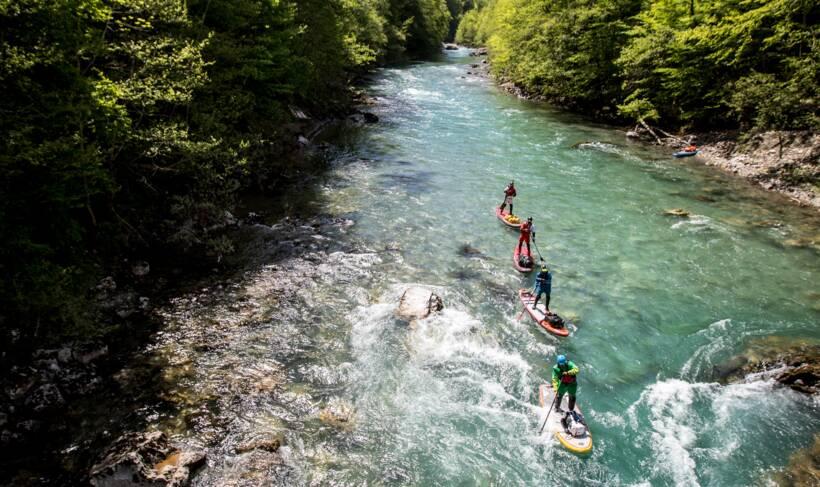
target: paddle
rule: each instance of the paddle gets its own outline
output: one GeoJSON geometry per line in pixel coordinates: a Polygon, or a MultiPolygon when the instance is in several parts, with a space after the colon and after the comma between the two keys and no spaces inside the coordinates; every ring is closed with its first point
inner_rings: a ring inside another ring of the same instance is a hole
{"type": "Polygon", "coordinates": [[[539,248],[538,247],[534,237],[533,238],[532,240],[538,254],[541,261],[544,262],[544,260],[539,248]]]}
{"type": "Polygon", "coordinates": [[[554,396],[553,400],[544,422],[542,426],[539,431],[539,436],[542,434],[543,430],[546,425],[547,421],[555,403],[558,396],[557,393],[554,396]]]}

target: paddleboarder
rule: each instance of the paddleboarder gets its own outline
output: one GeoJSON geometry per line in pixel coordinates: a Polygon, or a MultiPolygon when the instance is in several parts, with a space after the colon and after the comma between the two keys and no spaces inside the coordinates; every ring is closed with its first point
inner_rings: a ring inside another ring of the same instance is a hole
{"type": "Polygon", "coordinates": [[[549,314],[549,309],[551,294],[551,286],[552,276],[549,269],[546,264],[542,264],[541,268],[536,277],[534,292],[535,298],[533,304],[533,308],[535,308],[542,294],[545,295],[545,309],[549,314]]]}
{"type": "Polygon", "coordinates": [[[556,363],[552,370],[552,385],[557,394],[556,403],[556,412],[563,412],[560,406],[565,393],[569,394],[568,410],[573,411],[575,407],[577,386],[577,376],[579,369],[575,364],[567,359],[565,355],[558,355],[556,363]]]}
{"type": "Polygon", "coordinates": [[[517,194],[514,184],[514,181],[511,180],[507,187],[505,188],[504,193],[505,197],[503,202],[500,207],[502,214],[507,204],[510,208],[509,214],[514,216],[513,207],[513,199],[517,194]]]}
{"type": "Polygon", "coordinates": [[[521,254],[522,244],[526,243],[527,250],[527,254],[531,255],[530,244],[530,238],[531,236],[534,242],[535,238],[535,229],[532,217],[528,217],[527,221],[521,225],[520,230],[520,236],[518,246],[518,253],[521,254]]]}

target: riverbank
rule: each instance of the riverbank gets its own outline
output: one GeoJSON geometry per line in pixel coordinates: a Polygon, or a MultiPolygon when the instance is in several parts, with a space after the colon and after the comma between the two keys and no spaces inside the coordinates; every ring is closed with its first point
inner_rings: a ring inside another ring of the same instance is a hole
{"type": "MultiPolygon", "coordinates": [[[[820,209],[820,134],[804,131],[772,131],[750,135],[729,131],[667,135],[657,130],[653,135],[644,127],[638,126],[630,130],[625,130],[627,135],[653,145],[661,145],[669,148],[670,153],[678,150],[691,141],[697,145],[700,152],[694,160],[742,178],[767,190],[783,194],[798,205],[820,209]]],[[[547,103],[542,97],[529,93],[523,88],[510,81],[492,76],[490,72],[490,59],[486,48],[468,48],[480,62],[472,64],[467,74],[491,79],[504,91],[519,98],[547,103]]],[[[584,114],[608,123],[615,123],[615,115],[610,109],[584,114]]]]}

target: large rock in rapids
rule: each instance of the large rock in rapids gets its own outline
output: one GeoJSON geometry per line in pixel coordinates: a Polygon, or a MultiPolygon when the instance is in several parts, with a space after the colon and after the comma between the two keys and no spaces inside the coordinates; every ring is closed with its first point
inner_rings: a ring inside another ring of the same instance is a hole
{"type": "Polygon", "coordinates": [[[422,287],[411,287],[404,292],[400,300],[396,313],[399,318],[410,320],[422,319],[428,316],[433,312],[440,311],[443,307],[443,303],[440,297],[435,294],[429,289],[422,287]]]}
{"type": "Polygon", "coordinates": [[[737,382],[742,381],[751,374],[762,374],[767,377],[771,377],[776,381],[797,391],[809,394],[816,394],[820,388],[820,345],[783,337],[771,336],[751,341],[744,352],[732,358],[716,367],[718,374],[726,382],[737,382]]]}
{"type": "Polygon", "coordinates": [[[147,433],[130,433],[119,438],[109,449],[105,457],[92,468],[90,484],[96,487],[129,487],[133,486],[170,487],[187,485],[192,472],[204,465],[206,455],[202,452],[178,451],[171,447],[165,434],[161,432],[151,432],[147,433]]]}

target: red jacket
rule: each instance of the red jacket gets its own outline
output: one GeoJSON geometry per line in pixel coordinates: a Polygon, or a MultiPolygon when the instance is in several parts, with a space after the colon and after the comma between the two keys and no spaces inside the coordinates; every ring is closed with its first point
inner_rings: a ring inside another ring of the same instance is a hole
{"type": "Polygon", "coordinates": [[[505,195],[515,197],[516,195],[516,191],[514,187],[512,186],[508,186],[504,191],[505,195]]]}

